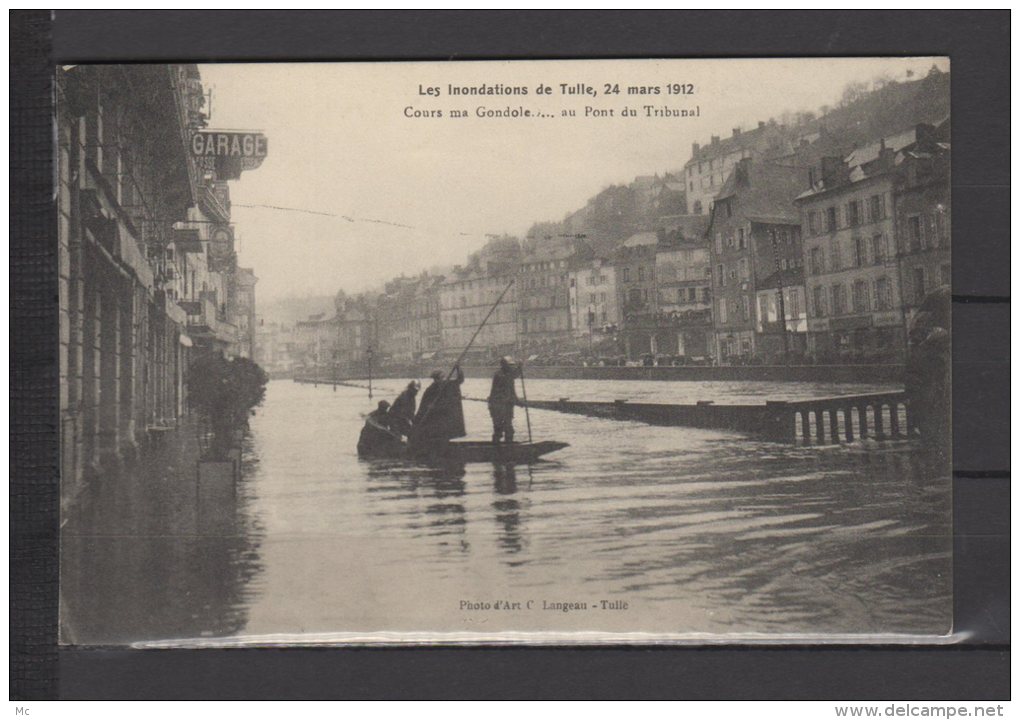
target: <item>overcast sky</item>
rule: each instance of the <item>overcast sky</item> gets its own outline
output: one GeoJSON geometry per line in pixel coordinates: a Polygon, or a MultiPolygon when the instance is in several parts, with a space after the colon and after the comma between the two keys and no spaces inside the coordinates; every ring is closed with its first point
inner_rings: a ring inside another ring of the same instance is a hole
{"type": "Polygon", "coordinates": [[[430,265],[460,262],[485,242],[485,233],[523,234],[534,221],[559,220],[607,185],[681,168],[690,155],[691,143],[755,126],[759,120],[835,104],[847,83],[883,75],[899,80],[923,76],[933,64],[932,58],[884,59],[593,61],[200,65],[205,88],[213,90],[210,129],[255,129],[267,133],[269,152],[262,166],[232,183],[233,216],[240,239],[240,263],[253,267],[259,279],[258,299],[363,290],[401,273],[413,274],[430,265]],[[528,96],[448,97],[446,84],[462,85],[527,86],[528,96]],[[646,105],[701,109],[699,118],[620,118],[620,108],[646,105]],[[665,86],[671,83],[694,84],[694,95],[627,96],[627,85],[665,86]],[[550,116],[518,119],[475,118],[479,106],[496,109],[522,107],[550,116]],[[599,96],[561,95],[559,83],[592,85],[599,96]],[[257,208],[240,205],[273,205],[348,216],[353,219],[257,208]],[[443,118],[407,118],[405,107],[422,111],[443,110],[443,118]],[[584,106],[615,110],[612,118],[584,118],[584,106]],[[440,97],[419,95],[419,87],[439,86],[440,97]],[[619,96],[602,94],[608,82],[622,88],[619,96]],[[450,119],[450,109],[468,110],[468,119],[450,119]],[[540,82],[553,88],[552,95],[535,95],[540,82]],[[559,116],[568,107],[578,114],[573,118],[559,116]]]}

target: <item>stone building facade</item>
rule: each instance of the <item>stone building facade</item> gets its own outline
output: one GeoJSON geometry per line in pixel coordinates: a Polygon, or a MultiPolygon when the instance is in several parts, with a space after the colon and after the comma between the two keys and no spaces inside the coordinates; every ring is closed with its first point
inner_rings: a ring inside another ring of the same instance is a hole
{"type": "Polygon", "coordinates": [[[793,201],[806,182],[808,171],[794,162],[783,164],[745,159],[739,162],[714,202],[707,233],[711,251],[714,340],[714,355],[721,364],[764,361],[763,332],[757,318],[757,292],[759,284],[778,270],[798,267],[802,262],[799,215],[793,201]]]}
{"type": "Polygon", "coordinates": [[[896,184],[898,151],[916,142],[915,131],[911,130],[858,149],[846,157],[823,157],[819,174],[811,173],[810,186],[797,200],[803,218],[805,283],[808,305],[808,352],[818,362],[902,360],[905,352],[906,318],[899,261],[894,190],[896,184]]]}
{"type": "Polygon", "coordinates": [[[189,151],[192,137],[205,126],[204,95],[197,65],[145,65],[71,66],[57,70],[57,161],[60,345],[61,506],[68,508],[99,475],[118,472],[125,462],[144,450],[150,438],[175,430],[188,412],[188,366],[198,352],[237,353],[236,327],[222,303],[236,263],[233,253],[228,202],[223,201],[226,185],[212,172],[203,172],[189,151]]]}

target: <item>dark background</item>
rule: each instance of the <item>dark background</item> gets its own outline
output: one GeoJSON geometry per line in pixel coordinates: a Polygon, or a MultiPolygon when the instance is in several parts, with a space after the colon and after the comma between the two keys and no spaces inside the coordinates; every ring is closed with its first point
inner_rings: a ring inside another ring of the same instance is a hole
{"type": "Polygon", "coordinates": [[[15,11],[11,13],[11,498],[11,698],[336,698],[1000,699],[1009,697],[1009,15],[1007,11],[755,12],[259,11],[15,11]],[[685,648],[340,648],[177,651],[57,648],[58,499],[56,227],[52,198],[52,65],[81,62],[656,57],[809,56],[821,55],[949,55],[952,65],[953,187],[955,627],[971,635],[953,647],[685,648]]]}

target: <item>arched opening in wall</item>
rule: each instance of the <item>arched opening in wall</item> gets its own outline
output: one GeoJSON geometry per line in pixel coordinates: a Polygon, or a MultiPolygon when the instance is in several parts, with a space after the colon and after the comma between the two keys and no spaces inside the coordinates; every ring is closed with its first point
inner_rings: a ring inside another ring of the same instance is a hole
{"type": "Polygon", "coordinates": [[[850,419],[851,425],[855,438],[859,440],[865,437],[867,432],[866,419],[866,415],[862,417],[861,408],[859,407],[852,407],[850,410],[850,419]]]}
{"type": "Polygon", "coordinates": [[[895,410],[895,404],[878,403],[874,406],[875,430],[876,436],[880,433],[884,436],[888,436],[892,435],[892,415],[895,410]]]}

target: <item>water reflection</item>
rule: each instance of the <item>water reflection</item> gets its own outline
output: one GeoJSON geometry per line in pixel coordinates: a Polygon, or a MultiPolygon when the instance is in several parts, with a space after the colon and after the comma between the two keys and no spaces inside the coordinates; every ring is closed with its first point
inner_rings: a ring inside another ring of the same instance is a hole
{"type": "MultiPolygon", "coordinates": [[[[152,476],[117,488],[114,497],[92,504],[97,517],[77,526],[110,528],[102,533],[69,533],[65,539],[65,584],[75,624],[93,641],[226,634],[547,629],[685,632],[943,632],[949,627],[951,608],[950,481],[947,470],[910,443],[865,441],[852,446],[802,447],[764,443],[723,432],[641,425],[539,411],[530,413],[534,435],[571,443],[550,461],[515,467],[482,463],[439,467],[357,459],[354,443],[370,400],[356,388],[325,389],[274,380],[252,426],[248,460],[233,516],[207,518],[152,476]],[[631,610],[613,615],[517,613],[489,616],[458,612],[460,601],[499,597],[517,600],[626,600],[631,610]]],[[[653,384],[661,397],[708,392],[693,383],[604,383],[592,383],[603,397],[635,397],[653,384]]],[[[466,423],[473,439],[487,438],[490,425],[485,403],[465,402],[466,423]]],[[[529,383],[529,396],[557,398],[579,390],[540,379],[529,383]]],[[[734,398],[795,392],[761,383],[733,386],[734,398]]],[[[405,382],[382,382],[376,397],[398,392],[405,382]]],[[[467,380],[465,394],[484,394],[483,382],[467,380]]]]}
{"type": "MultiPolygon", "coordinates": [[[[493,464],[494,489],[498,497],[492,503],[494,517],[501,531],[498,540],[500,548],[510,555],[520,553],[524,547],[524,539],[521,525],[522,503],[513,496],[517,494],[517,468],[512,465],[493,464]]],[[[509,563],[515,566],[522,565],[523,561],[509,563]]]]}
{"type": "Polygon", "coordinates": [[[258,577],[262,570],[259,548],[265,531],[260,521],[250,513],[253,489],[247,479],[256,473],[260,458],[248,435],[243,442],[240,482],[199,481],[193,435],[182,431],[180,440],[126,465],[121,473],[99,478],[64,523],[61,540],[61,641],[76,644],[115,644],[172,637],[227,637],[241,632],[247,624],[247,611],[258,590],[258,577]]]}

